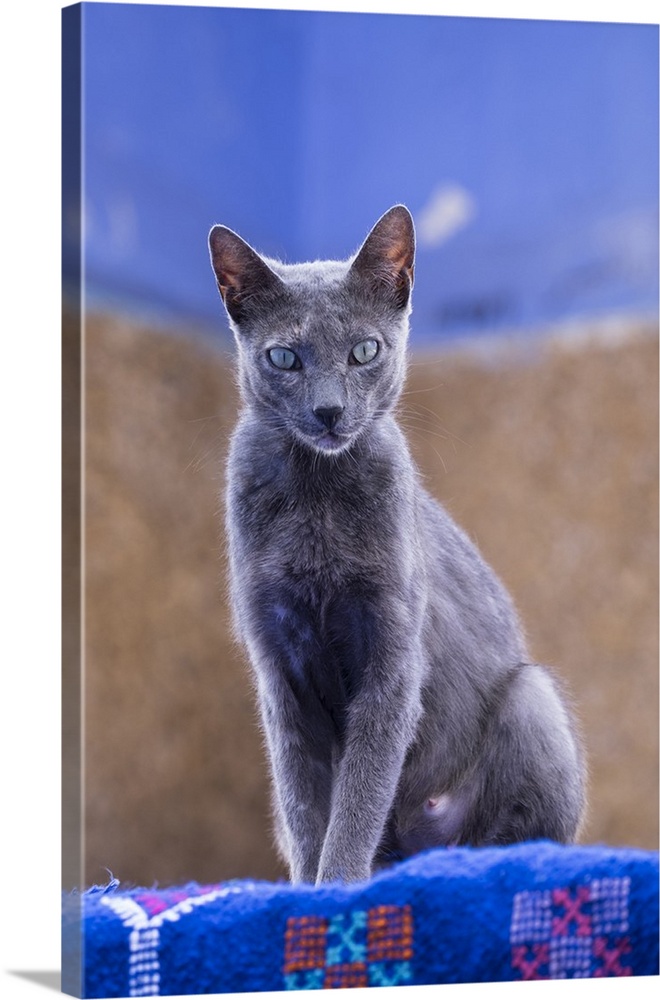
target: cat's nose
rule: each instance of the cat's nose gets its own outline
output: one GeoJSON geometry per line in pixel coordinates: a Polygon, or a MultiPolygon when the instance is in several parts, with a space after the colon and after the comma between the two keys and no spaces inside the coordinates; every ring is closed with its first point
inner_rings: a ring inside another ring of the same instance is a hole
{"type": "Polygon", "coordinates": [[[315,415],[324,425],[330,431],[334,426],[342,413],[344,408],[341,406],[331,406],[329,407],[318,407],[313,410],[315,415]]]}

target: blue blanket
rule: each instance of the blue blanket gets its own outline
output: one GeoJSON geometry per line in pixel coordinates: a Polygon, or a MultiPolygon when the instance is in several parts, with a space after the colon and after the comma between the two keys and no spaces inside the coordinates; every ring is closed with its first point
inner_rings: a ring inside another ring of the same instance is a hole
{"type": "Polygon", "coordinates": [[[100,998],[256,991],[658,974],[658,853],[600,847],[563,847],[546,841],[501,848],[454,848],[426,851],[360,884],[317,887],[242,881],[161,889],[123,888],[116,882],[64,897],[64,979],[83,940],[83,996],[100,998]]]}

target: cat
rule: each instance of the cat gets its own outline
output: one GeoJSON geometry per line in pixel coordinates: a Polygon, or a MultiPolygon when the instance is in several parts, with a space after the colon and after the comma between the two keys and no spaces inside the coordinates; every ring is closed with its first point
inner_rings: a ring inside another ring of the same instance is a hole
{"type": "Polygon", "coordinates": [[[406,206],[396,205],[379,219],[356,254],[347,260],[286,264],[260,255],[227,226],[215,225],[209,235],[211,261],[238,351],[237,371],[242,407],[227,458],[226,522],[231,599],[236,630],[251,662],[272,776],[276,840],[293,882],[364,881],[380,868],[430,847],[446,845],[499,845],[542,837],[568,843],[576,837],[584,806],[585,773],[581,746],[567,707],[547,669],[530,661],[512,600],[470,540],[424,488],[394,412],[404,384],[415,249],[414,223],[406,206]]]}

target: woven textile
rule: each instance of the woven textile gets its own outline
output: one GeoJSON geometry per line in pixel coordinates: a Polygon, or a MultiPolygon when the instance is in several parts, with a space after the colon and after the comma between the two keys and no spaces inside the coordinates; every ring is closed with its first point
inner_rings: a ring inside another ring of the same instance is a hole
{"type": "Polygon", "coordinates": [[[503,848],[430,850],[357,885],[303,886],[244,881],[160,889],[124,889],[118,882],[64,897],[63,965],[73,960],[81,933],[84,939],[84,992],[85,997],[130,997],[254,991],[644,975],[658,975],[658,856],[655,852],[597,847],[563,847],[545,841],[503,848]]]}

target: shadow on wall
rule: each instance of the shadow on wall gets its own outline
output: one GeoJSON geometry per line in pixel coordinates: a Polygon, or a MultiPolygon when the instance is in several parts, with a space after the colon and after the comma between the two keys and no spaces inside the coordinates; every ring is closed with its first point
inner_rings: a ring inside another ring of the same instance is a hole
{"type": "MultiPolygon", "coordinates": [[[[86,714],[85,777],[86,883],[103,882],[108,874],[143,885],[249,877],[273,879],[284,876],[272,846],[268,783],[249,676],[242,653],[233,642],[227,610],[221,512],[224,455],[237,404],[232,357],[205,342],[142,328],[114,316],[93,316],[86,326],[86,714]]],[[[576,701],[590,760],[592,808],[582,841],[657,848],[657,331],[638,328],[613,343],[591,340],[545,343],[532,354],[504,356],[440,355],[413,359],[401,416],[429,487],[470,534],[518,600],[535,658],[554,665],[576,701]]],[[[75,355],[75,328],[65,322],[65,367],[75,355]]]]}

